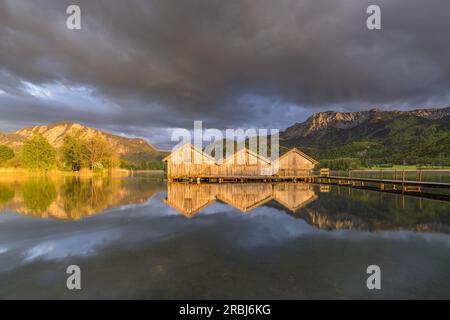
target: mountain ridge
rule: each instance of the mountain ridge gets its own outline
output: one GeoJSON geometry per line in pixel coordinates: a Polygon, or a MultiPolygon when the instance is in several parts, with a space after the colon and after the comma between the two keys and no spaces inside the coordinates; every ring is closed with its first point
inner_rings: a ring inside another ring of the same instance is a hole
{"type": "Polygon", "coordinates": [[[327,111],[314,114],[302,123],[296,123],[280,133],[280,144],[286,148],[299,147],[318,159],[332,159],[349,157],[361,159],[365,162],[388,163],[406,163],[410,164],[423,163],[450,163],[450,107],[444,108],[418,109],[407,111],[371,109],[366,111],[346,112],[327,111]]]}
{"type": "MultiPolygon", "coordinates": [[[[294,124],[280,132],[280,144],[283,149],[297,147],[317,159],[358,158],[364,162],[379,163],[430,163],[438,161],[450,165],[450,107],[440,108],[418,109],[407,111],[372,109],[364,111],[346,112],[328,111],[315,113],[303,122],[294,124]]],[[[57,149],[61,147],[65,135],[69,133],[74,134],[80,138],[89,138],[96,134],[100,134],[108,140],[121,158],[131,163],[137,163],[141,161],[160,162],[169,152],[157,149],[145,139],[125,137],[83,125],[76,122],[66,121],[51,124],[26,127],[10,133],[0,132],[0,144],[6,144],[18,152],[26,139],[37,133],[41,134],[57,149]]]]}
{"type": "Polygon", "coordinates": [[[372,117],[378,114],[389,114],[393,116],[408,115],[416,116],[416,117],[435,120],[444,118],[450,116],[450,107],[443,108],[415,109],[410,111],[388,110],[383,110],[375,108],[365,111],[346,112],[330,111],[315,113],[304,121],[300,123],[296,123],[282,131],[283,137],[285,139],[298,134],[306,136],[314,132],[330,126],[340,129],[350,129],[368,120],[372,117]]]}
{"type": "Polygon", "coordinates": [[[113,148],[122,159],[132,162],[142,161],[141,160],[158,162],[168,153],[164,151],[159,150],[146,140],[142,138],[133,138],[125,137],[70,121],[65,121],[44,125],[30,126],[8,133],[0,132],[0,143],[11,147],[14,151],[18,152],[21,148],[25,140],[31,137],[35,134],[41,134],[58,150],[62,145],[65,134],[73,134],[81,139],[90,138],[97,134],[103,136],[106,140],[110,142],[113,148]]]}

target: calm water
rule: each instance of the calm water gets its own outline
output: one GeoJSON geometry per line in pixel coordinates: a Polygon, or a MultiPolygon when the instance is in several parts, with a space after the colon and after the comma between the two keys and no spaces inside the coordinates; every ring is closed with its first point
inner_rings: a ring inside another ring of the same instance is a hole
{"type": "Polygon", "coordinates": [[[206,298],[243,299],[362,298],[450,298],[450,203],[352,189],[303,184],[229,184],[215,185],[165,184],[140,176],[132,178],[120,179],[31,178],[27,179],[0,178],[0,298],[179,298],[199,299],[206,298]],[[69,291],[66,287],[66,267],[72,264],[80,265],[82,272],[82,291],[69,291]],[[366,267],[372,264],[380,265],[382,272],[382,290],[370,292],[366,286],[366,267]]]}

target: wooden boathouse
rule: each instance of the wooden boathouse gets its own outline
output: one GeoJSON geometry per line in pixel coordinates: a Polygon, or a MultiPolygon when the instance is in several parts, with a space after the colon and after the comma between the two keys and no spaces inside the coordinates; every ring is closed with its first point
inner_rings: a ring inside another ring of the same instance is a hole
{"type": "Polygon", "coordinates": [[[297,148],[293,148],[274,161],[272,165],[274,169],[275,175],[281,177],[307,177],[311,176],[311,172],[318,163],[319,162],[307,155],[298,149],[297,148]]]}
{"type": "Polygon", "coordinates": [[[247,148],[243,148],[223,160],[223,163],[219,165],[219,176],[223,177],[242,176],[250,176],[269,175],[271,174],[272,164],[270,160],[252,151],[247,148]]]}
{"type": "Polygon", "coordinates": [[[165,164],[166,175],[169,180],[177,180],[195,178],[207,176],[219,176],[219,167],[216,162],[215,158],[198,149],[191,144],[185,144],[173,152],[162,160],[165,164]]]}
{"type": "Polygon", "coordinates": [[[219,161],[210,155],[190,144],[185,144],[163,159],[166,174],[168,181],[204,181],[213,182],[236,181],[272,181],[297,180],[304,180],[308,181],[312,174],[312,171],[318,162],[295,147],[276,159],[272,161],[245,147],[226,158],[219,161]]]}

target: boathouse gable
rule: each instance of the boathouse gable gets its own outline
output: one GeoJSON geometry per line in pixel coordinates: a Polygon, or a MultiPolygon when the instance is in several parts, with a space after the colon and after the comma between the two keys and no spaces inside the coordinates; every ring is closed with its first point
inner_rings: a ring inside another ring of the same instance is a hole
{"type": "Polygon", "coordinates": [[[200,150],[196,148],[191,144],[185,144],[163,159],[166,165],[167,178],[187,178],[200,177],[207,173],[211,175],[212,174],[217,173],[217,165],[214,158],[200,150]]]}
{"type": "Polygon", "coordinates": [[[284,176],[301,177],[310,176],[313,169],[318,162],[298,149],[294,148],[284,154],[278,159],[274,161],[273,165],[273,169],[274,175],[279,176],[284,176]]]}
{"type": "Polygon", "coordinates": [[[215,158],[201,150],[196,148],[191,144],[186,144],[177,149],[164,159],[167,177],[170,180],[189,180],[196,179],[198,182],[202,180],[209,181],[219,181],[226,179],[233,181],[249,179],[252,180],[259,179],[263,180],[267,178],[288,179],[306,178],[310,176],[314,167],[318,162],[298,149],[294,148],[272,162],[272,161],[247,148],[244,148],[225,158],[218,161],[215,158]]]}

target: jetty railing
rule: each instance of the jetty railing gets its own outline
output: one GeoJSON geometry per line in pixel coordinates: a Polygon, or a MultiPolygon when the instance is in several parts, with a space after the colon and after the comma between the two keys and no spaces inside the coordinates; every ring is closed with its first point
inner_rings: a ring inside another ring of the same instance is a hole
{"type": "Polygon", "coordinates": [[[450,183],[450,169],[370,169],[348,170],[330,170],[328,174],[324,174],[322,170],[326,169],[320,169],[320,171],[315,171],[314,174],[318,176],[324,176],[329,175],[334,176],[354,178],[384,179],[397,180],[418,181],[439,182],[450,183]]]}
{"type": "Polygon", "coordinates": [[[354,188],[369,189],[386,192],[416,195],[420,194],[422,196],[441,199],[450,201],[450,170],[354,170],[338,171],[332,171],[330,175],[320,175],[314,177],[314,182],[325,184],[354,187],[354,188]],[[426,178],[431,179],[426,182],[426,178]]]}

